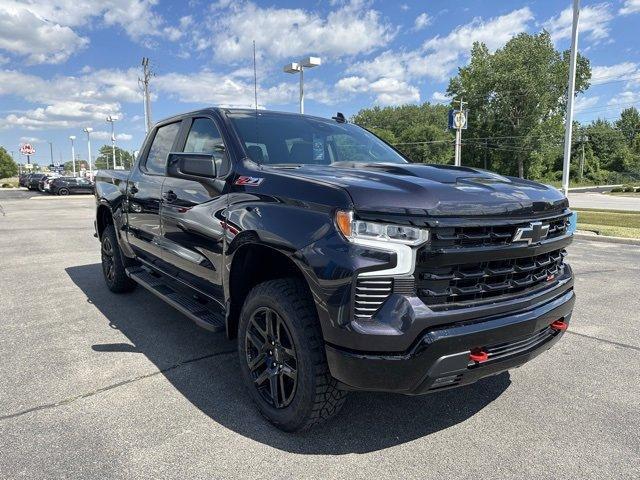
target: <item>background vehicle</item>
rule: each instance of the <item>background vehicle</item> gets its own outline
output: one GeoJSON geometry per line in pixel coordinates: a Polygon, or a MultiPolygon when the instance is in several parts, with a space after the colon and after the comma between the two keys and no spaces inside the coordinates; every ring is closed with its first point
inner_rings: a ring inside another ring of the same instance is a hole
{"type": "Polygon", "coordinates": [[[94,183],[89,180],[84,178],[64,177],[60,177],[52,180],[49,187],[50,193],[63,196],[71,194],[84,193],[93,193],[94,189],[94,183]]]}
{"type": "Polygon", "coordinates": [[[38,190],[39,187],[39,183],[42,178],[45,177],[45,174],[39,173],[31,173],[27,178],[26,183],[26,187],[30,190],[38,190]]]}
{"type": "Polygon", "coordinates": [[[23,173],[19,175],[19,186],[22,187],[27,187],[28,178],[30,174],[28,173],[23,173]]]}
{"type": "Polygon", "coordinates": [[[50,193],[50,185],[53,180],[60,177],[60,175],[56,174],[48,174],[46,175],[40,179],[38,186],[39,191],[42,192],[50,193]]]}
{"type": "Polygon", "coordinates": [[[261,413],[278,427],[288,431],[308,428],[338,413],[348,390],[386,391],[414,395],[460,386],[523,364],[555,344],[568,326],[574,302],[572,270],[564,261],[566,247],[570,242],[568,201],[557,189],[472,168],[409,164],[398,152],[362,128],[346,123],[341,115],[329,120],[294,114],[228,109],[208,109],[166,119],[151,131],[131,172],[99,171],[96,183],[96,236],[100,238],[103,272],[108,288],[120,294],[140,284],[202,326],[237,339],[242,379],[261,413]]]}

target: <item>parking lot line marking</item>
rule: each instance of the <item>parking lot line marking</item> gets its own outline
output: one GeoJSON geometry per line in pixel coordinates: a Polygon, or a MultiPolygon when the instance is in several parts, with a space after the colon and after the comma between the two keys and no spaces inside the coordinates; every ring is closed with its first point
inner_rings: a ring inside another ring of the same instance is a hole
{"type": "Polygon", "coordinates": [[[182,361],[164,369],[142,375],[93,390],[88,392],[64,399],[54,403],[40,405],[16,412],[6,415],[0,416],[0,421],[11,419],[30,413],[53,408],[70,404],[78,400],[86,398],[129,384],[164,373],[174,370],[181,367],[195,362],[229,354],[236,353],[237,350],[224,351],[210,354],[182,361]]]}

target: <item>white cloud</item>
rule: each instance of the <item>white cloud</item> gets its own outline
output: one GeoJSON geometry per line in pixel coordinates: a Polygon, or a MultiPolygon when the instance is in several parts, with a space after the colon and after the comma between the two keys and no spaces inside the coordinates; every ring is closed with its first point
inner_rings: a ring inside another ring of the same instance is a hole
{"type": "Polygon", "coordinates": [[[421,14],[417,16],[414,22],[414,30],[421,30],[423,29],[432,23],[433,19],[426,13],[421,13],[421,14]]]}
{"type": "Polygon", "coordinates": [[[126,71],[102,69],[93,71],[79,76],[57,76],[50,79],[45,79],[35,75],[27,74],[13,70],[0,70],[0,95],[14,96],[36,105],[34,108],[12,113],[4,118],[0,118],[0,127],[5,128],[20,126],[33,130],[84,126],[96,122],[104,122],[107,115],[121,115],[121,102],[139,102],[141,97],[137,84],[137,72],[134,68],[126,71]]]}
{"type": "Polygon", "coordinates": [[[44,140],[41,139],[37,137],[29,136],[21,136],[19,140],[20,140],[21,143],[28,143],[33,144],[44,143],[44,140]]]}
{"type": "MultiPolygon", "coordinates": [[[[252,78],[248,77],[220,74],[209,71],[201,71],[196,74],[170,73],[159,76],[155,79],[154,85],[157,90],[181,102],[228,107],[253,107],[255,102],[254,97],[254,86],[252,78]]],[[[296,102],[299,92],[297,82],[283,82],[269,87],[258,86],[258,97],[259,109],[271,104],[283,104],[296,102]]],[[[328,104],[335,102],[335,96],[318,80],[305,81],[305,98],[328,104]]]]}
{"type": "Polygon", "coordinates": [[[469,23],[456,28],[444,37],[438,36],[432,38],[424,42],[422,52],[413,52],[407,59],[409,73],[416,75],[426,75],[439,80],[443,80],[467,57],[474,42],[483,42],[490,50],[494,50],[504,45],[514,36],[527,30],[534,17],[533,13],[527,6],[504,15],[487,20],[476,18],[469,23]]]}
{"type": "Polygon", "coordinates": [[[13,128],[20,127],[29,130],[40,130],[54,128],[79,128],[90,123],[102,121],[110,114],[115,111],[119,111],[120,105],[115,103],[111,104],[94,104],[72,101],[60,101],[44,107],[40,107],[22,112],[19,114],[14,113],[10,114],[4,118],[0,118],[0,128],[13,128]]]}
{"type": "Polygon", "coordinates": [[[65,61],[75,52],[88,44],[88,39],[79,36],[70,27],[48,22],[34,12],[26,8],[21,8],[12,2],[2,2],[0,6],[0,48],[10,53],[25,56],[29,63],[59,63],[65,61]]]}
{"type": "MultiPolygon", "coordinates": [[[[579,31],[581,35],[587,34],[587,38],[592,41],[596,42],[608,39],[610,31],[609,26],[614,17],[609,3],[601,3],[581,8],[580,12],[579,27],[579,31]]],[[[558,15],[549,19],[543,24],[544,28],[548,30],[552,37],[555,43],[563,39],[571,38],[572,22],[573,15],[571,7],[567,7],[558,15]]]]}
{"type": "Polygon", "coordinates": [[[410,84],[410,80],[416,80],[428,77],[444,82],[449,76],[468,56],[473,43],[477,41],[485,43],[491,51],[501,47],[516,35],[527,30],[534,17],[530,9],[525,7],[501,16],[489,19],[475,18],[469,23],[457,27],[445,36],[435,36],[425,41],[421,48],[410,51],[399,51],[386,50],[372,59],[354,63],[347,70],[348,76],[339,80],[335,87],[345,92],[358,93],[370,92],[376,94],[376,102],[386,104],[400,104],[419,101],[420,97],[418,88],[410,84]],[[399,88],[397,95],[390,91],[392,87],[399,88]]]}
{"type": "Polygon", "coordinates": [[[443,103],[447,104],[450,103],[451,99],[445,92],[436,91],[432,94],[431,98],[434,103],[443,103]]]}
{"type": "Polygon", "coordinates": [[[619,12],[622,15],[627,15],[640,12],[640,0],[626,0],[623,5],[619,12]]]}
{"type": "Polygon", "coordinates": [[[335,58],[368,52],[389,42],[396,32],[382,20],[379,12],[368,8],[368,3],[361,0],[353,0],[343,4],[323,17],[317,13],[298,8],[293,9],[271,7],[263,8],[251,2],[240,2],[230,5],[227,9],[215,9],[213,19],[205,21],[199,30],[194,35],[194,47],[200,50],[212,48],[217,59],[221,61],[233,62],[251,58],[252,43],[255,39],[259,57],[273,61],[310,54],[323,55],[335,58]],[[211,38],[208,34],[211,30],[215,32],[211,38]]]}
{"type": "MultiPolygon", "coordinates": [[[[111,140],[111,132],[104,130],[100,130],[91,132],[91,138],[101,140],[111,140]]],[[[133,137],[132,135],[125,133],[116,133],[115,138],[116,136],[116,141],[130,141],[133,137]]]]}
{"type": "Polygon", "coordinates": [[[600,98],[599,96],[594,96],[586,97],[581,95],[576,98],[574,105],[574,113],[578,114],[597,105],[600,98]]]}
{"type": "Polygon", "coordinates": [[[341,78],[335,85],[337,90],[349,93],[371,93],[375,95],[375,102],[382,105],[398,105],[418,102],[420,99],[420,94],[417,88],[403,81],[393,78],[384,77],[374,81],[370,81],[363,77],[355,76],[341,78]]]}
{"type": "Polygon", "coordinates": [[[609,100],[608,105],[614,106],[618,106],[620,110],[629,107],[638,102],[640,102],[640,91],[626,90],[621,92],[616,96],[609,100]]]}
{"type": "Polygon", "coordinates": [[[592,76],[591,81],[593,85],[604,83],[617,80],[623,80],[632,79],[640,75],[639,64],[634,62],[624,62],[607,66],[596,66],[592,67],[592,76]]]}
{"type": "Polygon", "coordinates": [[[38,0],[0,0],[0,48],[12,54],[26,57],[28,63],[58,63],[66,61],[70,56],[87,45],[90,40],[79,35],[75,30],[80,27],[92,27],[92,21],[97,18],[103,25],[120,27],[134,40],[150,37],[163,36],[170,40],[178,40],[182,35],[181,30],[167,25],[164,19],[153,10],[158,0],[103,0],[99,2],[87,0],[49,0],[45,2],[38,0]]]}

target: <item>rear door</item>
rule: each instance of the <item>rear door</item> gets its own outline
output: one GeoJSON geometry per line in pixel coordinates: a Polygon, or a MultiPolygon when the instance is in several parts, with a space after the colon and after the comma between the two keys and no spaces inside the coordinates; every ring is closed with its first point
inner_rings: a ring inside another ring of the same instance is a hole
{"type": "Polygon", "coordinates": [[[213,154],[216,160],[217,179],[197,181],[173,178],[166,178],[162,188],[162,205],[161,212],[163,236],[163,259],[173,266],[178,276],[223,304],[222,277],[222,261],[224,238],[221,222],[222,212],[226,207],[225,177],[229,170],[228,155],[219,147],[225,145],[217,124],[212,117],[196,117],[188,120],[189,124],[185,126],[186,135],[178,151],[213,154]]]}
{"type": "Polygon", "coordinates": [[[150,262],[155,262],[162,258],[162,250],[160,244],[161,235],[160,216],[162,185],[165,179],[167,155],[172,151],[177,140],[181,125],[181,120],[158,125],[145,145],[138,164],[132,170],[127,187],[128,241],[138,256],[150,262]]]}

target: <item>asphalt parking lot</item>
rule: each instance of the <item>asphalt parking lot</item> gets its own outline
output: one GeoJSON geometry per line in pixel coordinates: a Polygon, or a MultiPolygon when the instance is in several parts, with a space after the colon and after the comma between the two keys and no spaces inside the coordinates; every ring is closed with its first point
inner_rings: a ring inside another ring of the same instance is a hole
{"type": "Polygon", "coordinates": [[[571,328],[557,346],[521,368],[460,389],[419,397],[359,393],[350,395],[340,416],[323,428],[300,434],[284,434],[265,422],[250,403],[238,379],[235,345],[222,336],[201,330],[176,311],[142,289],[121,297],[110,293],[102,283],[98,242],[92,235],[93,197],[34,197],[0,192],[0,279],[0,478],[98,478],[102,479],[185,478],[445,478],[640,478],[640,247],[578,240],[571,246],[569,260],[575,268],[578,300],[571,328]]]}

